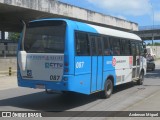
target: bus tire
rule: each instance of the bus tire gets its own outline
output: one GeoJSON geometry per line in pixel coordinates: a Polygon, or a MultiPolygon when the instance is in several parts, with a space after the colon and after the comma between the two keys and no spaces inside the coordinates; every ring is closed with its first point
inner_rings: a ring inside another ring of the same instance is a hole
{"type": "Polygon", "coordinates": [[[141,72],[139,76],[139,78],[137,82],[137,85],[142,85],[144,81],[144,72],[141,72]]]}
{"type": "Polygon", "coordinates": [[[108,79],[107,79],[104,86],[104,91],[101,92],[101,97],[104,99],[108,98],[112,95],[113,89],[113,85],[112,80],[108,79]]]}

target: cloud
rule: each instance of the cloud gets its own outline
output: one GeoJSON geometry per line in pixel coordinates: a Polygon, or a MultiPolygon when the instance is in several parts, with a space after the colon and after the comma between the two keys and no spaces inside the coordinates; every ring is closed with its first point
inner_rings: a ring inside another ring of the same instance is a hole
{"type": "Polygon", "coordinates": [[[86,0],[89,2],[99,7],[100,8],[104,9],[110,12],[112,12],[116,14],[126,15],[139,16],[147,14],[150,14],[152,7],[149,1],[150,0],[86,0]]]}
{"type": "Polygon", "coordinates": [[[160,11],[156,11],[154,14],[154,21],[156,22],[160,22],[160,11]]]}

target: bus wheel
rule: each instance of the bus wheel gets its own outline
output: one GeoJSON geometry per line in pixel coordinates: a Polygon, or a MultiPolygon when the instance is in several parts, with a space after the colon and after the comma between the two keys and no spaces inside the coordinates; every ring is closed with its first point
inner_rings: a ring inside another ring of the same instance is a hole
{"type": "Polygon", "coordinates": [[[137,82],[138,85],[142,85],[144,81],[144,74],[145,73],[141,72],[139,78],[139,80],[137,82]]]}
{"type": "Polygon", "coordinates": [[[101,97],[107,99],[105,98],[109,98],[112,94],[113,90],[113,84],[111,80],[109,79],[107,79],[105,83],[104,90],[103,92],[102,90],[101,97]]]}

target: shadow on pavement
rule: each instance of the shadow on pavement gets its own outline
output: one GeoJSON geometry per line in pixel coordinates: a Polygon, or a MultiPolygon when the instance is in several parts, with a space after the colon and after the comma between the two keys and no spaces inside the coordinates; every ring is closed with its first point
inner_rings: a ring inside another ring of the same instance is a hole
{"type": "Polygon", "coordinates": [[[121,91],[131,88],[137,85],[135,84],[137,83],[131,82],[129,83],[128,83],[116,86],[114,88],[113,94],[114,94],[121,91]]]}
{"type": "MultiPolygon", "coordinates": [[[[64,111],[68,110],[85,105],[89,103],[93,102],[97,100],[101,100],[98,93],[90,95],[87,95],[75,93],[55,94],[47,94],[44,92],[37,92],[39,93],[34,93],[21,96],[9,98],[7,99],[0,100],[0,107],[7,106],[12,106],[18,108],[33,110],[44,111],[64,111]]],[[[116,93],[127,89],[133,87],[133,85],[134,84],[131,83],[122,85],[116,87],[113,94],[117,94],[116,93]]],[[[15,88],[17,89],[13,89],[11,93],[16,91],[13,90],[19,91],[23,88],[15,88]]],[[[101,99],[104,100],[106,99],[101,99]]]]}
{"type": "Polygon", "coordinates": [[[0,100],[0,107],[3,106],[10,106],[27,109],[33,110],[48,111],[63,111],[71,109],[76,107],[81,106],[85,104],[87,104],[98,99],[93,95],[87,96],[89,95],[78,94],[74,93],[60,94],[47,94],[44,92],[38,92],[40,93],[35,93],[21,96],[10,98],[2,100],[0,100]]]}

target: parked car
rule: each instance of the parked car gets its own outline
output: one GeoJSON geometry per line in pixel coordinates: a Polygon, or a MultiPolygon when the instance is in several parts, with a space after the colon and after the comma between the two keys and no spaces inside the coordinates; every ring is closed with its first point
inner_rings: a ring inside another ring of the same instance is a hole
{"type": "Polygon", "coordinates": [[[147,70],[151,70],[154,71],[155,69],[155,62],[153,57],[149,54],[147,57],[147,70]]]}

